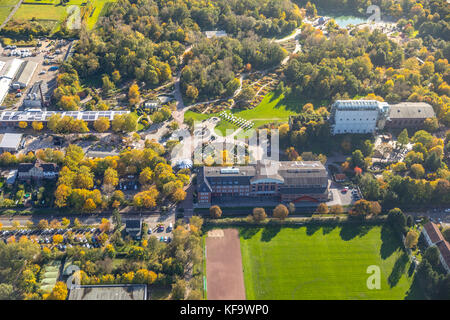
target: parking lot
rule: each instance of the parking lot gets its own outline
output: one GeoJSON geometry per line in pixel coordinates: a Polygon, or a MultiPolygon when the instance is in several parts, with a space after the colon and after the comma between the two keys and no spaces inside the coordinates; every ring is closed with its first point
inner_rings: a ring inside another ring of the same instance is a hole
{"type": "Polygon", "coordinates": [[[14,236],[17,242],[22,236],[27,236],[32,242],[40,243],[41,248],[46,247],[51,249],[55,247],[61,251],[63,251],[73,246],[80,246],[88,248],[100,248],[101,244],[98,237],[102,232],[99,228],[83,227],[78,228],[49,228],[41,230],[35,229],[0,230],[0,241],[4,241],[6,243],[10,237],[14,236]],[[62,234],[63,238],[62,243],[56,244],[53,243],[53,236],[62,234]]]}
{"type": "Polygon", "coordinates": [[[362,195],[360,194],[359,190],[350,188],[348,187],[343,187],[340,185],[336,183],[332,182],[330,187],[330,191],[332,194],[332,200],[327,202],[327,206],[338,205],[345,206],[350,205],[359,200],[362,199],[362,195]]]}
{"type": "Polygon", "coordinates": [[[145,220],[151,233],[148,233],[149,236],[154,235],[160,241],[170,242],[173,236],[172,231],[173,233],[173,228],[175,224],[175,218],[174,214],[170,214],[165,216],[164,215],[157,217],[150,217],[145,220]],[[170,225],[173,225],[171,230],[170,225]]]}
{"type": "Polygon", "coordinates": [[[12,94],[18,95],[14,105],[6,105],[7,109],[16,110],[21,107],[25,94],[34,83],[41,80],[46,83],[47,89],[43,94],[48,98],[56,87],[56,76],[58,72],[58,65],[63,61],[71,42],[66,40],[57,40],[42,39],[40,47],[31,47],[11,48],[7,49],[0,46],[1,59],[5,61],[16,58],[28,61],[33,61],[39,63],[27,87],[12,94]]]}

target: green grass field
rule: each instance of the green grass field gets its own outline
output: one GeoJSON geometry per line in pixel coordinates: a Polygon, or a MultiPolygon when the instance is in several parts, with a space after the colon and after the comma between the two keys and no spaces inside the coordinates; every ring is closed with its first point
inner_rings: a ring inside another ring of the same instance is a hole
{"type": "MultiPolygon", "coordinates": [[[[40,21],[52,21],[57,25],[67,17],[69,13],[68,11],[70,7],[74,5],[79,6],[85,5],[88,1],[84,0],[71,0],[64,6],[60,5],[58,0],[26,0],[20,7],[14,15],[14,19],[21,20],[30,20],[34,18],[40,21]]],[[[93,10],[86,20],[87,29],[92,29],[95,25],[100,17],[106,13],[106,9],[117,0],[91,0],[93,10]]],[[[13,1],[11,0],[0,0],[1,1],[13,1]]],[[[1,10],[0,12],[0,18],[1,16],[1,10]]],[[[56,31],[55,27],[54,31],[56,31]]]]}
{"type": "Polygon", "coordinates": [[[360,227],[348,224],[343,226],[329,227],[312,226],[293,228],[288,227],[246,228],[240,230],[242,255],[247,299],[373,299],[421,299],[416,286],[408,293],[412,283],[412,271],[408,257],[400,248],[400,241],[396,239],[390,228],[375,226],[360,227]],[[367,266],[378,265],[381,271],[381,290],[368,290],[366,283],[370,274],[366,274],[367,266]]]}
{"type": "MultiPolygon", "coordinates": [[[[277,95],[273,92],[269,92],[264,98],[259,105],[252,109],[244,110],[231,110],[231,113],[246,120],[250,120],[254,122],[254,128],[257,128],[266,124],[270,123],[287,122],[290,115],[296,115],[301,109],[303,103],[296,100],[285,98],[284,94],[277,95]]],[[[226,134],[226,130],[236,131],[239,127],[227,121],[223,120],[216,125],[215,130],[216,134],[223,136],[226,134]]],[[[198,122],[211,117],[218,116],[218,113],[210,114],[201,114],[190,111],[185,112],[185,118],[192,118],[198,122]]],[[[249,136],[244,131],[237,135],[240,137],[249,136]]]]}
{"type": "Polygon", "coordinates": [[[0,0],[0,24],[3,23],[19,0],[0,0]]]}

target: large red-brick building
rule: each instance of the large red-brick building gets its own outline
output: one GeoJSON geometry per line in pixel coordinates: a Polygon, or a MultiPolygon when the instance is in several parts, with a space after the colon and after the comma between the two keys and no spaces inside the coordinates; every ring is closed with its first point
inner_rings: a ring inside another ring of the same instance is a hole
{"type": "Polygon", "coordinates": [[[323,164],[317,161],[298,161],[264,162],[260,161],[255,165],[232,167],[204,167],[200,168],[197,178],[197,185],[198,201],[199,205],[209,205],[217,201],[222,202],[241,202],[245,207],[245,200],[258,199],[279,202],[320,202],[329,200],[328,181],[328,174],[323,164]]]}

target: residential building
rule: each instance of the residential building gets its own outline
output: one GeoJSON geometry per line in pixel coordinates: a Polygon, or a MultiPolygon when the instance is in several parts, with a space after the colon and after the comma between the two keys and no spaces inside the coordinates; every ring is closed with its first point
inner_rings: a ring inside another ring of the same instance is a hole
{"type": "Polygon", "coordinates": [[[59,172],[58,165],[51,163],[44,163],[40,161],[36,161],[33,163],[23,163],[19,164],[18,171],[18,180],[33,180],[52,179],[57,179],[59,172]]]}
{"type": "Polygon", "coordinates": [[[439,257],[440,261],[447,273],[450,273],[450,245],[444,238],[437,225],[432,222],[427,222],[422,229],[422,233],[426,241],[429,246],[437,246],[440,256],[439,257]]]}
{"type": "Polygon", "coordinates": [[[0,151],[3,152],[16,152],[19,150],[22,139],[23,134],[11,133],[6,133],[2,135],[0,143],[0,151]]]}
{"type": "Polygon", "coordinates": [[[275,202],[319,202],[329,200],[328,183],[328,175],[324,166],[319,161],[285,161],[279,162],[259,161],[254,165],[235,167],[201,167],[197,177],[197,185],[198,201],[199,205],[208,205],[214,202],[239,202],[245,205],[245,200],[251,201],[257,199],[262,199],[275,202]]]}
{"type": "Polygon", "coordinates": [[[388,103],[375,100],[337,100],[332,105],[329,119],[331,126],[332,135],[349,133],[370,134],[374,133],[378,129],[382,129],[389,115],[389,107],[388,103]]]}
{"type": "Polygon", "coordinates": [[[433,108],[430,104],[422,102],[403,102],[396,104],[390,105],[389,119],[386,123],[385,127],[391,129],[400,128],[398,129],[409,128],[421,128],[426,118],[432,118],[436,117],[436,115],[433,108]]]}

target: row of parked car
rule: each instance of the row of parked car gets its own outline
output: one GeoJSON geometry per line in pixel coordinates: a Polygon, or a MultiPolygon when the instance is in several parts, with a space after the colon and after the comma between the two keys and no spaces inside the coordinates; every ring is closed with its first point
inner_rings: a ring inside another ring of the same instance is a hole
{"type": "Polygon", "coordinates": [[[101,230],[98,228],[70,228],[66,229],[62,228],[48,228],[46,229],[28,229],[6,230],[0,230],[0,238],[3,237],[8,238],[11,236],[29,236],[34,235],[42,237],[48,236],[52,236],[56,234],[64,234],[71,231],[75,234],[86,234],[84,233],[100,234],[101,230]]]}

